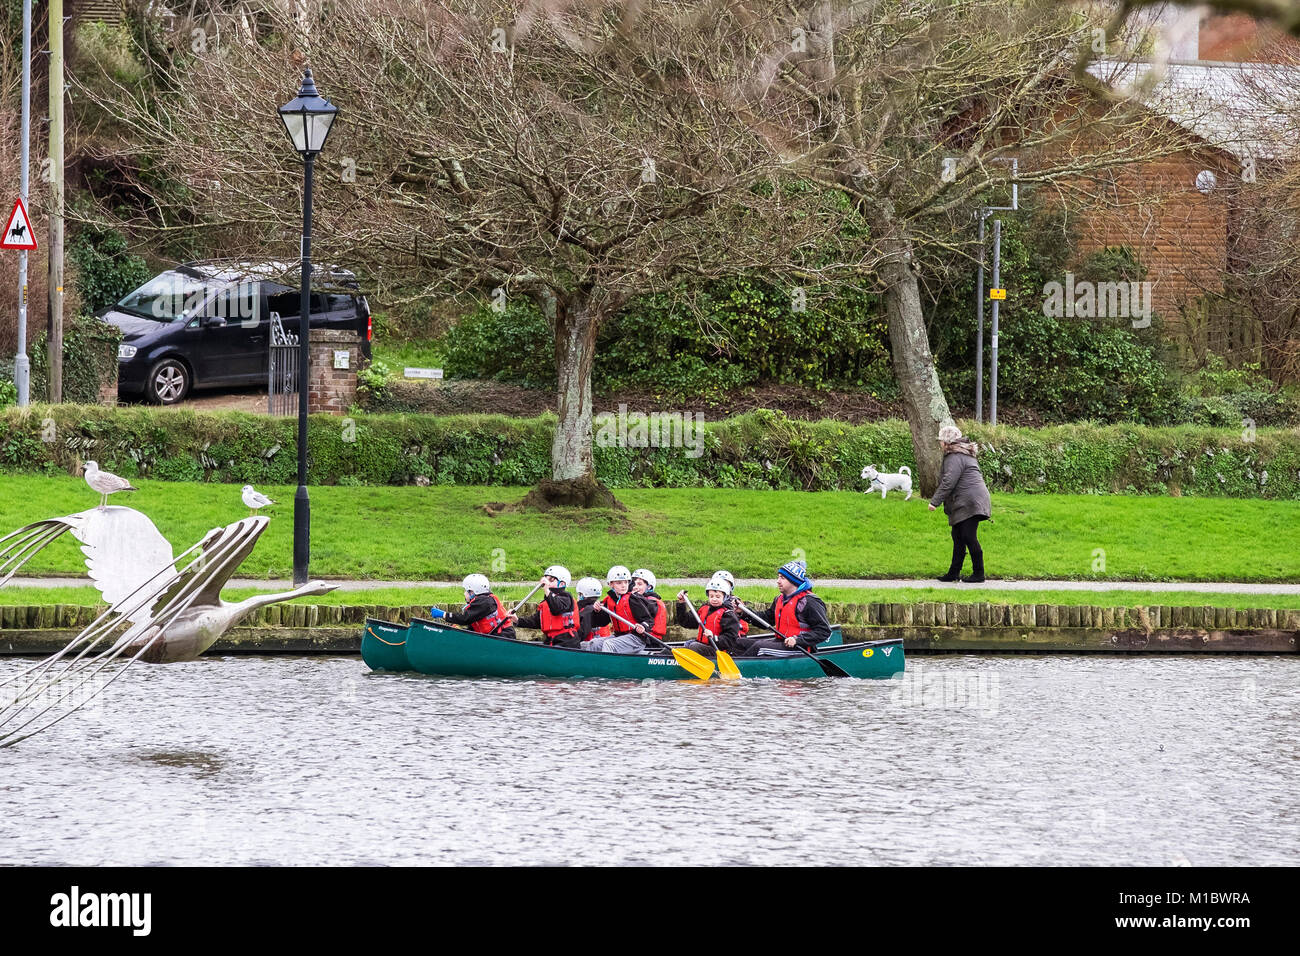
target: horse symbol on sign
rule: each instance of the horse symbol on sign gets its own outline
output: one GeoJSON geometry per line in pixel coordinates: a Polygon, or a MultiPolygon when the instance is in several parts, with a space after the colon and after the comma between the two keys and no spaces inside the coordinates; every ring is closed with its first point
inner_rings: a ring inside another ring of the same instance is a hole
{"type": "Polygon", "coordinates": [[[26,209],[20,198],[15,203],[0,239],[0,249],[21,250],[33,251],[37,248],[26,209]]]}

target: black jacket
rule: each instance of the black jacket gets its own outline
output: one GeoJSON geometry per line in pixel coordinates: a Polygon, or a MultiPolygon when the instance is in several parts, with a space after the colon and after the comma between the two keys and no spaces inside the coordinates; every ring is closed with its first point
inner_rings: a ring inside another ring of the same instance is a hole
{"type": "MultiPolygon", "coordinates": [[[[724,611],[718,623],[718,631],[716,635],[716,645],[725,651],[739,650],[740,623],[738,613],[724,602],[724,611]]],[[[695,630],[697,640],[699,625],[685,602],[677,602],[676,621],[678,626],[695,630]]],[[[707,613],[712,613],[714,609],[707,605],[697,609],[701,620],[705,619],[707,613]]]]}
{"type": "MultiPolygon", "coordinates": [[[[824,602],[809,590],[797,595],[797,602],[795,606],[795,616],[804,631],[796,641],[804,647],[811,648],[830,637],[830,627],[824,602]]],[[[767,610],[756,612],[758,616],[771,626],[775,626],[776,598],[767,610]]]]}
{"type": "MultiPolygon", "coordinates": [[[[574,609],[573,597],[564,589],[553,589],[547,593],[545,600],[552,614],[557,615],[569,612],[574,609]]],[[[516,622],[517,627],[525,629],[541,630],[541,614],[539,606],[539,610],[530,615],[520,617],[516,622]]]]}
{"type": "MultiPolygon", "coordinates": [[[[496,609],[496,599],[492,592],[475,595],[462,611],[448,611],[443,619],[450,624],[467,627],[473,623],[491,615],[496,609]]],[[[516,637],[515,629],[508,619],[493,633],[497,635],[513,639],[516,637]]]]}
{"type": "MultiPolygon", "coordinates": [[[[658,648],[659,645],[650,640],[650,631],[654,631],[654,623],[655,615],[659,613],[659,605],[663,605],[663,598],[651,590],[641,594],[631,594],[628,598],[628,605],[632,611],[632,619],[643,627],[647,631],[640,641],[649,648],[658,648]]],[[[664,604],[664,628],[668,628],[668,607],[664,604]]],[[[668,637],[666,632],[663,637],[668,637]]]]}
{"type": "Polygon", "coordinates": [[[601,597],[584,598],[578,602],[578,634],[579,642],[591,639],[595,629],[604,626],[604,622],[608,622],[609,618],[598,606],[601,597]],[[604,621],[593,621],[594,615],[598,615],[604,621]]]}

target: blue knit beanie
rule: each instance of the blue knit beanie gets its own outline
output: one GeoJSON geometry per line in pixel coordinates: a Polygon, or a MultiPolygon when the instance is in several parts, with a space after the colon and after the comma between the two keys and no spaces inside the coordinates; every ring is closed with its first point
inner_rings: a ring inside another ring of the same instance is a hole
{"type": "Polygon", "coordinates": [[[795,560],[785,564],[778,569],[778,573],[797,585],[802,585],[808,581],[808,577],[806,563],[801,560],[795,560]]]}

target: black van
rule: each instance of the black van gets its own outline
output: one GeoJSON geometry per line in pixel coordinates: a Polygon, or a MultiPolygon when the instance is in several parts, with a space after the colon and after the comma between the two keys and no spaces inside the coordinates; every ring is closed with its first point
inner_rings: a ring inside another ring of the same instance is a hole
{"type": "MultiPolygon", "coordinates": [[[[298,265],[207,261],[188,263],[162,273],[112,306],[97,312],[97,317],[123,331],[119,354],[119,395],[144,397],[152,402],[168,405],[182,401],[192,389],[220,386],[267,384],[268,374],[271,314],[278,313],[286,334],[297,335],[302,293],[297,285],[298,265]]],[[[370,358],[373,329],[369,307],[352,272],[334,268],[316,268],[310,300],[310,326],[356,331],[360,336],[363,356],[370,358]]]]}

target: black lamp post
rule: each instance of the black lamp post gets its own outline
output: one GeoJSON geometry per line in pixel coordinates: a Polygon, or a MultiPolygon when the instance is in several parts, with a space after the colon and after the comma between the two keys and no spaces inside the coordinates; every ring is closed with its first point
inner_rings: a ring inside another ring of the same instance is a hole
{"type": "Polygon", "coordinates": [[[294,509],[293,584],[297,587],[307,582],[310,546],[310,506],[307,488],[307,448],[308,438],[310,295],[311,265],[310,259],[312,196],[314,163],[330,132],[338,109],[318,94],[310,68],[306,68],[298,96],[279,109],[279,114],[295,149],[303,156],[304,167],[303,231],[301,241],[301,294],[298,330],[300,346],[299,359],[298,485],[294,509]]]}

